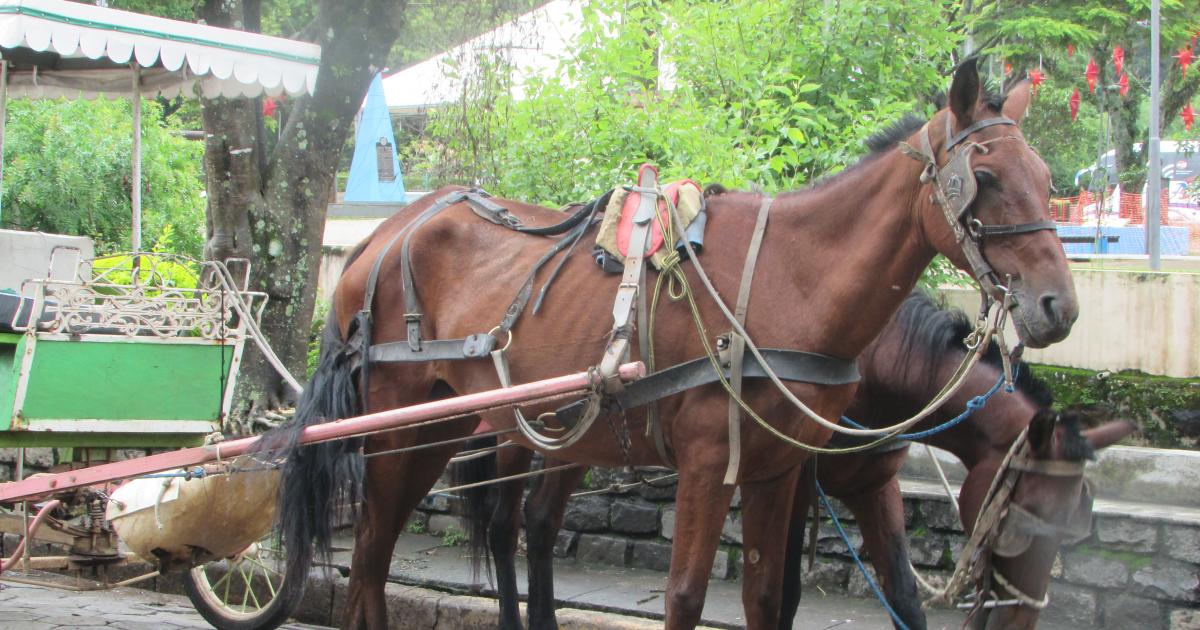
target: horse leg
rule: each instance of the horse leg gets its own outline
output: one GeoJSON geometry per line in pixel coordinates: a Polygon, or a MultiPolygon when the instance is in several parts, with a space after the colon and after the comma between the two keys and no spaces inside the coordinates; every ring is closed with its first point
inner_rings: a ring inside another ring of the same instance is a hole
{"type": "Polygon", "coordinates": [[[872,563],[882,583],[881,587],[890,606],[910,630],[924,630],[927,626],[926,618],[921,606],[914,574],[911,569],[904,519],[903,503],[897,478],[893,476],[889,482],[876,491],[839,497],[855,516],[872,563]]]}
{"type": "MultiPolygon", "coordinates": [[[[404,430],[384,433],[369,437],[365,448],[367,455],[361,512],[355,530],[355,541],[343,624],[344,628],[384,629],[389,627],[384,589],[396,540],[407,518],[435,483],[458,448],[457,443],[399,454],[371,457],[371,453],[469,435],[479,421],[477,417],[465,417],[435,424],[415,430],[404,430]]],[[[429,398],[441,398],[454,394],[447,386],[436,387],[429,398]]]]}
{"type": "MultiPolygon", "coordinates": [[[[499,629],[504,630],[519,630],[523,628],[519,604],[520,598],[516,579],[515,556],[520,525],[520,507],[525,485],[524,478],[498,484],[496,488],[498,495],[488,530],[488,538],[495,566],[500,608],[499,629]]],[[[500,478],[529,471],[533,452],[519,446],[502,449],[497,453],[496,477],[500,478]]]]}
{"type": "Polygon", "coordinates": [[[733,487],[723,484],[724,461],[716,464],[697,459],[681,461],[676,498],[676,517],[669,577],[665,599],[666,619],[665,630],[694,629],[701,618],[708,582],[721,533],[733,494],[733,487]]]}
{"type": "Polygon", "coordinates": [[[802,598],[802,579],[804,555],[805,535],[809,511],[815,498],[812,492],[815,461],[810,460],[801,466],[801,474],[795,490],[789,523],[783,573],[781,609],[779,624],[780,630],[792,630],[794,620],[802,598]]]}
{"type": "MultiPolygon", "coordinates": [[[[529,572],[528,617],[530,630],[557,629],[553,581],[553,551],[564,517],[567,502],[588,469],[581,466],[542,475],[535,489],[526,500],[525,511],[526,534],[529,572]]],[[[548,457],[543,465],[546,469],[563,463],[548,457]]]]}
{"type": "Polygon", "coordinates": [[[792,504],[800,471],[798,466],[770,481],[742,483],[743,571],[743,601],[748,629],[774,629],[780,626],[782,599],[782,585],[785,563],[778,560],[785,555],[788,544],[788,532],[793,515],[792,504]]]}

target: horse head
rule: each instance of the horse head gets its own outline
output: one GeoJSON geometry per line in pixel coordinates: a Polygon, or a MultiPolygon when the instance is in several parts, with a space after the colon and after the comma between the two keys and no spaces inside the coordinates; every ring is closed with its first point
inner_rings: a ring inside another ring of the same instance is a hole
{"type": "Polygon", "coordinates": [[[1046,603],[1052,565],[1061,544],[1077,542],[1091,535],[1092,496],[1083,475],[1083,461],[1094,458],[1094,453],[1129,435],[1135,429],[1131,423],[1121,420],[1108,422],[1087,430],[1079,427],[1102,419],[1103,412],[1093,409],[1056,412],[1044,409],[1038,411],[1028,428],[1026,447],[1017,451],[1009,465],[1015,484],[1002,518],[997,522],[989,566],[982,566],[980,575],[990,587],[1000,605],[982,611],[975,627],[989,629],[1035,628],[1040,612],[1046,603]]]}
{"type": "Polygon", "coordinates": [[[1007,299],[1019,336],[1030,347],[1042,347],[1066,338],[1078,314],[1076,295],[1065,256],[1049,213],[1050,173],[1044,162],[1028,144],[1018,126],[1030,102],[1030,83],[1025,80],[1009,91],[1005,100],[986,97],[973,59],[961,65],[954,75],[947,106],[936,114],[909,142],[905,152],[927,165],[921,180],[934,190],[930,201],[917,203],[917,221],[927,242],[960,268],[970,273],[997,301],[1007,299]]]}

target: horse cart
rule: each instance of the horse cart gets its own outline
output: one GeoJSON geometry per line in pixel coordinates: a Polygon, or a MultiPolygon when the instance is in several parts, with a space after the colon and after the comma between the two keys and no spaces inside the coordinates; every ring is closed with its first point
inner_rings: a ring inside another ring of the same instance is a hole
{"type": "MultiPolygon", "coordinates": [[[[243,630],[275,627],[293,611],[300,589],[284,582],[279,553],[269,534],[273,523],[279,461],[256,450],[257,437],[221,441],[246,341],[258,335],[256,323],[267,296],[247,289],[248,261],[202,262],[145,253],[98,260],[82,259],[78,250],[55,248],[49,269],[62,268],[61,259],[72,258],[73,276],[30,278],[17,293],[0,293],[0,306],[7,315],[0,324],[0,448],[17,449],[17,481],[0,484],[0,531],[21,541],[3,562],[0,580],[88,591],[135,584],[169,572],[181,572],[186,592],[198,611],[215,627],[243,630]],[[54,448],[57,462],[50,472],[26,476],[26,448],[54,448]],[[152,455],[120,461],[128,449],[162,450],[152,455]],[[132,576],[118,575],[137,565],[144,569],[132,576]]],[[[307,431],[303,443],[333,440],[463,415],[479,410],[579,393],[591,387],[588,374],[577,374],[323,425],[307,431]]],[[[640,365],[630,364],[620,372],[626,380],[640,374],[640,365]]]]}
{"type": "MultiPolygon", "coordinates": [[[[54,471],[67,471],[114,460],[129,449],[164,449],[199,445],[219,434],[228,416],[245,343],[266,296],[246,289],[249,267],[247,261],[199,262],[153,254],[83,260],[79,249],[54,248],[47,269],[73,268],[71,276],[27,279],[18,292],[0,295],[0,395],[0,448],[15,449],[18,481],[26,475],[26,448],[55,449],[54,471]]],[[[54,546],[62,553],[33,556],[27,544],[5,566],[4,580],[47,582],[82,590],[137,583],[174,569],[181,571],[188,596],[205,618],[218,627],[257,628],[280,620],[280,579],[271,560],[271,550],[255,542],[269,531],[273,514],[273,468],[266,465],[253,467],[253,474],[230,475],[251,465],[228,461],[146,477],[124,484],[109,483],[61,489],[41,504],[18,503],[0,513],[0,531],[54,546]],[[138,563],[153,565],[135,576],[117,578],[114,567],[138,563]],[[40,575],[47,570],[65,571],[70,581],[40,575]]]]}

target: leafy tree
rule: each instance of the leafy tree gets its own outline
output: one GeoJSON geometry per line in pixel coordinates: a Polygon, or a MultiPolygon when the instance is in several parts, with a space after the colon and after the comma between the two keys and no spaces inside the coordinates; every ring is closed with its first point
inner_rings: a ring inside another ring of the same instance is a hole
{"type": "MultiPolygon", "coordinates": [[[[306,339],[313,312],[324,222],[339,160],[372,77],[382,68],[403,24],[407,3],[383,0],[321,1],[314,4],[311,20],[299,34],[323,47],[314,95],[290,99],[287,114],[272,145],[268,140],[259,103],[221,98],[203,101],[203,121],[206,137],[204,168],[209,201],[207,255],[212,258],[245,257],[255,260],[253,284],[271,297],[262,319],[262,328],[286,366],[295,374],[304,374],[307,353],[306,339]]],[[[206,0],[197,7],[197,17],[212,25],[261,32],[265,5],[258,0],[206,0]]],[[[260,407],[270,407],[292,396],[280,379],[264,361],[252,359],[242,365],[243,399],[260,407]]]]}
{"type": "MultiPolygon", "coordinates": [[[[10,228],[92,236],[100,253],[130,249],[132,122],[130,106],[126,101],[95,100],[59,101],[15,99],[9,103],[5,142],[3,225],[10,228]]],[[[159,103],[146,102],[143,119],[143,227],[145,248],[200,257],[204,236],[204,191],[199,168],[204,145],[183,139],[177,121],[163,120],[159,103]]]]}
{"type": "MultiPolygon", "coordinates": [[[[1084,102],[1093,102],[1100,112],[1111,115],[1111,140],[1115,153],[1119,179],[1127,189],[1140,192],[1146,179],[1144,155],[1134,151],[1135,142],[1148,147],[1148,98],[1150,86],[1150,3],[1143,0],[1119,0],[1113,3],[1096,0],[1021,0],[978,4],[977,34],[987,42],[983,51],[1003,58],[1015,68],[1044,67],[1066,85],[1079,86],[1084,102]],[[1115,46],[1125,50],[1124,70],[1129,86],[1127,95],[1121,95],[1112,56],[1115,46]],[[1086,87],[1084,72],[1089,59],[1095,59],[1099,72],[1094,97],[1086,87]],[[1068,44],[1076,49],[1073,58],[1066,54],[1068,44]]],[[[1200,3],[1195,0],[1161,0],[1161,76],[1162,84],[1161,119],[1164,129],[1176,119],[1181,108],[1191,100],[1200,84],[1200,72],[1194,67],[1184,76],[1172,55],[1186,46],[1200,56],[1200,46],[1192,37],[1200,28],[1200,3]]]]}
{"type": "Polygon", "coordinates": [[[440,180],[479,182],[500,192],[552,204],[588,197],[607,186],[628,180],[638,162],[657,162],[667,178],[684,176],[742,186],[757,183],[773,189],[793,187],[842,168],[863,152],[863,139],[916,107],[944,83],[959,36],[940,28],[914,28],[912,24],[936,24],[943,18],[941,3],[912,2],[882,3],[857,0],[817,4],[800,0],[773,3],[733,0],[726,2],[629,2],[602,0],[584,6],[584,28],[570,59],[561,65],[559,76],[525,85],[523,100],[511,98],[511,77],[502,55],[491,55],[477,63],[459,62],[466,88],[459,103],[435,112],[416,160],[440,180]]]}

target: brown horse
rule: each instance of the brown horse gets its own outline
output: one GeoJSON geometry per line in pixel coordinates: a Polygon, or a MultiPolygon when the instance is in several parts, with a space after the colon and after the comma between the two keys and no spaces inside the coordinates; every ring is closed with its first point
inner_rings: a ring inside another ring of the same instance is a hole
{"type": "MultiPolygon", "coordinates": [[[[866,549],[890,606],[910,630],[927,627],[909,560],[898,474],[906,456],[906,448],[877,454],[872,452],[819,457],[806,463],[797,491],[789,537],[781,628],[789,630],[800,600],[800,569],[806,514],[814,497],[814,473],[828,495],[838,497],[855,516],[866,549]]],[[[953,452],[969,470],[959,494],[962,526],[970,537],[987,490],[1015,440],[1027,427],[1033,459],[1041,461],[1079,461],[1127,436],[1135,426],[1120,420],[1081,432],[1079,422],[1092,414],[1081,409],[1057,414],[1050,410],[1051,394],[1025,367],[1020,365],[1014,394],[997,393],[962,423],[919,440],[953,452]]],[[[960,311],[938,309],[923,295],[913,294],[898,313],[896,319],[860,357],[863,379],[847,415],[867,426],[885,426],[918,410],[953,372],[965,349],[961,342],[971,326],[960,311]]],[[[1012,501],[1062,530],[1073,517],[1085,523],[1090,513],[1090,497],[1081,496],[1082,477],[1050,477],[1025,471],[1012,501]]],[[[1045,595],[1060,540],[1054,536],[1043,536],[1022,553],[1009,558],[994,556],[992,567],[1036,600],[1045,595]]],[[[985,361],[975,366],[963,388],[920,427],[930,427],[948,421],[965,408],[970,399],[994,386],[1002,374],[999,354],[991,351],[985,361]]],[[[1040,609],[1025,605],[986,609],[976,618],[979,628],[1035,628],[1040,609]]],[[[1003,587],[994,587],[1000,601],[1012,598],[1003,587]]]]}
{"type": "MultiPolygon", "coordinates": [[[[981,278],[1008,286],[1013,317],[1024,342],[1040,347],[1066,337],[1077,314],[1077,301],[1061,245],[1052,230],[1046,230],[1049,172],[1016,126],[1028,103],[1028,85],[1013,90],[1005,104],[985,98],[973,60],[955,72],[948,103],[920,132],[908,125],[857,165],[806,190],[781,195],[771,204],[745,327],[759,346],[796,349],[852,360],[877,335],[936,252],[941,252],[961,268],[981,269],[979,251],[995,272],[981,278]],[[969,206],[942,209],[929,198],[970,191],[979,190],[969,206]],[[923,161],[899,150],[896,141],[905,138],[927,154],[923,161]],[[945,173],[951,182],[926,176],[952,166],[945,173]],[[1003,233],[1016,225],[1036,227],[1003,233]]],[[[425,339],[459,339],[493,329],[545,247],[541,240],[480,220],[466,203],[454,203],[411,231],[408,266],[390,244],[451,188],[434,192],[380,226],[345,269],[336,290],[321,362],[292,422],[276,439],[294,438],[304,426],[359,411],[352,373],[358,360],[350,327],[365,306],[376,314],[365,330],[375,342],[402,342],[413,328],[425,339]],[[422,318],[408,317],[403,268],[413,271],[410,296],[423,306],[422,318]],[[371,300],[365,299],[373,267],[381,278],[371,300]]],[[[291,451],[283,473],[279,511],[291,576],[300,580],[316,549],[327,552],[338,501],[361,501],[344,625],[382,628],[388,622],[383,590],[392,549],[404,521],[442,472],[456,445],[371,457],[376,453],[468,435],[481,418],[467,417],[430,427],[371,436],[365,440],[366,468],[356,443],[310,446],[291,451]]],[[[729,452],[725,390],[708,384],[659,401],[666,446],[679,471],[677,527],[666,602],[668,628],[693,628],[699,619],[715,549],[734,487],[722,483],[729,452]]],[[[586,257],[567,258],[538,315],[526,315],[515,327],[507,360],[516,381],[530,381],[581,370],[600,361],[610,329],[607,318],[619,280],[605,275],[586,257]]],[[[794,489],[806,453],[747,423],[740,435],[743,464],[736,479],[743,496],[744,539],[749,561],[742,584],[748,627],[778,626],[784,544],[794,489]]],[[[400,407],[431,398],[496,388],[499,378],[489,361],[373,364],[364,397],[366,411],[400,407]]],[[[735,295],[761,195],[731,192],[708,199],[708,230],[722,237],[707,243],[701,259],[720,295],[735,295]]],[[[567,461],[606,466],[665,465],[636,415],[610,414],[583,440],[554,454],[567,461]]],[[[824,444],[831,431],[806,419],[769,383],[757,379],[746,384],[742,397],[782,434],[807,444],[824,444]]],[[[704,355],[687,305],[675,303],[659,309],[655,343],[660,365],[675,365],[704,355]]],[[[786,387],[823,418],[838,418],[853,397],[855,385],[825,386],[790,381],[786,387]]],[[[546,225],[562,216],[552,210],[510,200],[495,200],[527,225],[546,225]]],[[[711,326],[722,320],[716,303],[700,295],[699,314],[711,326]]],[[[481,414],[498,430],[515,426],[511,411],[481,414]]],[[[685,275],[697,287],[696,268],[687,262],[685,275]]],[[[526,410],[535,416],[553,405],[538,405],[526,410]]]]}
{"type": "MultiPolygon", "coordinates": [[[[813,469],[826,492],[842,501],[855,515],[868,553],[889,604],[909,630],[926,628],[925,617],[910,568],[903,507],[897,475],[908,450],[905,442],[863,453],[821,456],[806,462],[795,496],[787,548],[781,628],[790,630],[800,601],[800,569],[807,511],[813,500],[813,469]]],[[[863,379],[847,414],[868,426],[887,426],[918,411],[954,372],[967,350],[962,342],[973,326],[961,311],[939,308],[923,292],[914,292],[859,360],[863,379]]],[[[1056,434],[1057,444],[1034,444],[1035,457],[1054,460],[1083,457],[1128,433],[1133,427],[1124,421],[1079,435],[1076,415],[1070,413],[1056,430],[1056,414],[1047,410],[1052,401],[1048,389],[1019,366],[1016,394],[998,394],[964,421],[922,440],[955,453],[970,470],[960,495],[964,529],[969,535],[989,484],[1016,438],[1029,426],[1035,441],[1056,434]]],[[[528,618],[531,629],[556,628],[552,576],[552,551],[566,504],[587,469],[579,468],[549,473],[539,480],[525,503],[529,571],[528,618]]],[[[491,519],[487,527],[478,527],[479,520],[468,520],[474,553],[490,548],[495,561],[502,629],[521,629],[514,564],[523,481],[500,483],[495,494],[467,492],[469,519],[491,519]]],[[[958,393],[914,430],[932,427],[950,420],[975,396],[989,390],[1002,375],[999,352],[992,348],[983,363],[977,364],[958,393]]],[[[1030,477],[1021,496],[1025,509],[1044,514],[1050,507],[1079,505],[1081,485],[1030,477]]],[[[475,461],[454,466],[455,485],[527,471],[532,455],[527,449],[500,449],[491,470],[475,461]]],[[[1056,549],[1043,549],[1010,559],[1007,571],[1029,595],[1043,596],[1056,549]]],[[[1004,608],[992,615],[1001,628],[1032,628],[1038,610],[1004,608]]],[[[549,469],[561,463],[547,457],[544,466],[549,469]]]]}

